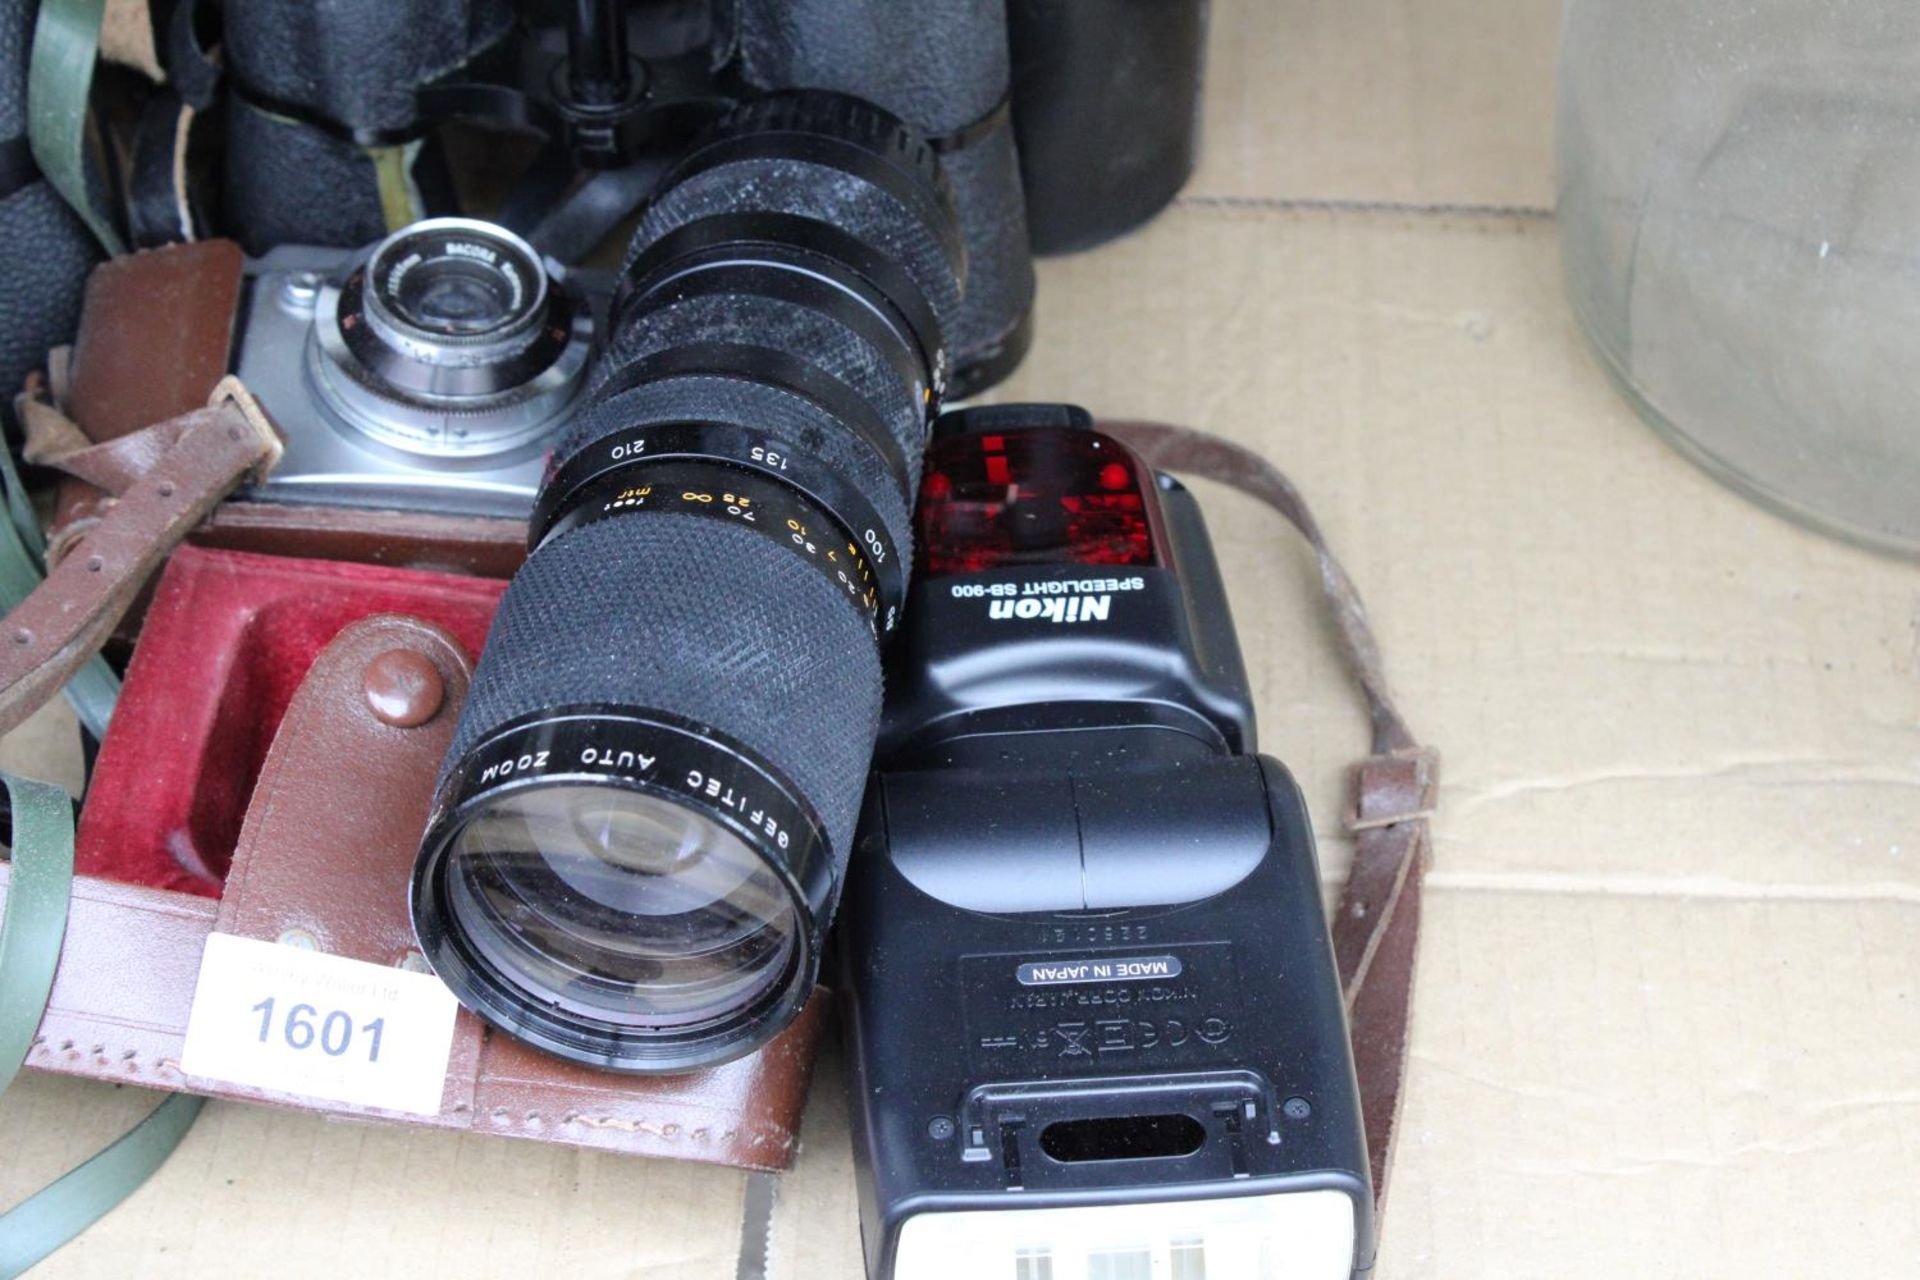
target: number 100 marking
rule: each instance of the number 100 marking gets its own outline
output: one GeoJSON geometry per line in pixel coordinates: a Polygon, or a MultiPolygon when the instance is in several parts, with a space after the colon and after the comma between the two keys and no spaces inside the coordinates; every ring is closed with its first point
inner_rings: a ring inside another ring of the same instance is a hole
{"type": "MultiPolygon", "coordinates": [[[[299,1003],[288,1009],[280,1033],[287,1045],[298,1052],[317,1046],[330,1057],[343,1057],[350,1048],[356,1031],[352,1016],[343,1010],[330,1011],[323,1016],[314,1005],[299,1003]]],[[[250,1012],[260,1014],[259,1043],[267,1043],[274,1025],[275,998],[270,996],[250,1008],[250,1012]]],[[[359,1027],[357,1031],[372,1038],[366,1061],[377,1064],[384,1027],[384,1016],[359,1027]]]]}

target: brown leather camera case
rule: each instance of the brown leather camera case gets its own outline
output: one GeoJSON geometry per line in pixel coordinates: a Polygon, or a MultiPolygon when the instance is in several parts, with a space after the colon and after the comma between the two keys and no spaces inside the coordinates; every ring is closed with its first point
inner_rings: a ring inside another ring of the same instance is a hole
{"type": "Polygon", "coordinates": [[[255,786],[221,900],[79,876],[53,997],[27,1064],[40,1069],[365,1118],[482,1131],[601,1149],[777,1170],[789,1165],[823,1015],[819,995],[798,1021],[764,1050],[718,1068],[674,1077],[636,1078],[586,1069],[533,1051],[460,1013],[440,1113],[422,1118],[274,1095],[183,1075],[179,1062],[203,946],[212,931],[308,946],[380,965],[418,965],[406,907],[408,882],[435,775],[470,680],[470,659],[445,630],[413,618],[382,614],[342,630],[309,669],[280,726],[255,786]]]}

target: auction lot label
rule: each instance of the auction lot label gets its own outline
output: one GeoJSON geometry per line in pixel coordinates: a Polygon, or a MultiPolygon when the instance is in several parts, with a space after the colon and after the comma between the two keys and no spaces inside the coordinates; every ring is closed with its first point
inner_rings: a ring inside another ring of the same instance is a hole
{"type": "Polygon", "coordinates": [[[187,1075],[290,1095],[421,1115],[439,1113],[458,1004],[451,992],[434,976],[265,941],[214,932],[207,940],[190,1015],[181,1066],[187,1075]]]}

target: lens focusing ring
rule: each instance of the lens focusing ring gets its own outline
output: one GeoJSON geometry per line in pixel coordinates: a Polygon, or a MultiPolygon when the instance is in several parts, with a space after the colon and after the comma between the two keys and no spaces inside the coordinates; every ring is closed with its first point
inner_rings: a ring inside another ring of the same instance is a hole
{"type": "MultiPolygon", "coordinates": [[[[705,433],[694,428],[675,450],[670,434],[662,444],[672,455],[644,458],[609,469],[573,491],[542,539],[549,542],[580,526],[643,511],[679,514],[717,520],[752,530],[788,550],[841,589],[877,635],[898,619],[899,594],[884,598],[874,551],[861,546],[844,522],[797,487],[756,466],[738,466],[681,450],[696,447],[705,433]]],[[[884,558],[896,566],[901,559],[889,550],[884,558]]],[[[904,587],[903,579],[889,585],[904,587]]]]}
{"type": "Polygon", "coordinates": [[[431,360],[424,344],[408,339],[395,340],[370,318],[365,269],[353,273],[340,285],[338,308],[340,338],[347,350],[377,381],[401,392],[432,398],[481,398],[501,395],[527,383],[554,364],[574,333],[572,299],[557,293],[545,314],[546,323],[511,343],[485,347],[472,346],[461,352],[459,361],[431,360]]]}
{"type": "Polygon", "coordinates": [[[897,436],[868,400],[810,362],[778,348],[727,342],[687,343],[655,351],[630,364],[598,387],[595,400],[603,406],[648,384],[679,378],[709,377],[770,386],[810,402],[837,423],[845,426],[895,481],[894,487],[904,504],[911,508],[915,496],[905,483],[911,471],[897,436]]]}
{"type": "Polygon", "coordinates": [[[387,238],[343,280],[322,286],[306,353],[307,371],[323,401],[342,424],[356,429],[381,446],[438,459],[478,458],[531,448],[549,432],[580,389],[593,343],[593,312],[565,279],[550,279],[538,253],[507,231],[473,219],[447,218],[417,223],[387,238]],[[475,323],[470,332],[430,332],[414,326],[402,312],[440,305],[451,319],[481,315],[497,299],[503,309],[497,323],[475,323]],[[453,301],[397,303],[395,290],[434,293],[418,273],[434,271],[438,262],[457,275],[448,288],[453,301]],[[506,264],[498,291],[473,282],[506,264]],[[395,274],[413,274],[413,282],[395,281],[395,274]],[[485,298],[470,307],[475,291],[485,298]]]}
{"type": "Polygon", "coordinates": [[[888,633],[897,625],[906,592],[908,559],[870,502],[833,470],[784,441],[727,423],[683,422],[639,426],[605,436],[575,454],[543,487],[530,524],[530,550],[574,527],[635,509],[670,510],[739,521],[724,502],[703,503],[669,487],[685,479],[753,499],[758,518],[743,523],[797,553],[847,592],[877,633],[888,633]],[[656,495],[622,505],[620,496],[629,488],[657,486],[656,495]],[[805,527],[798,539],[785,520],[795,518],[805,527]]]}
{"type": "Polygon", "coordinates": [[[389,340],[447,348],[480,347],[494,349],[523,343],[530,335],[547,300],[546,272],[539,254],[519,236],[494,225],[464,218],[439,218],[413,223],[377,244],[367,262],[366,312],[369,322],[388,332],[389,340]],[[423,303],[438,292],[447,300],[479,298],[502,308],[497,319],[482,312],[469,324],[450,312],[438,324],[422,313],[423,303]]]}
{"type": "Polygon", "coordinates": [[[670,171],[657,188],[663,192],[701,173],[726,165],[764,160],[796,160],[838,170],[883,191],[934,233],[951,273],[964,279],[967,257],[947,177],[928,141],[908,124],[869,101],[826,90],[791,90],[749,100],[723,120],[670,171]]]}
{"type": "Polygon", "coordinates": [[[631,321],[635,311],[655,304],[651,300],[730,290],[757,293],[825,311],[879,350],[909,387],[928,390],[922,409],[936,408],[948,374],[938,318],[922,290],[902,268],[855,237],[813,219],[778,213],[720,214],[690,222],[661,237],[626,266],[613,307],[613,332],[631,321]],[[825,282],[832,290],[800,286],[805,279],[825,282]]]}
{"type": "Polygon", "coordinates": [[[415,933],[432,968],[464,1004],[518,1038],[568,1059],[616,1070],[666,1074],[724,1062],[750,1052],[787,1024],[812,992],[834,891],[833,854],[821,820],[789,780],[748,746],[712,728],[660,710],[594,704],[559,708],[511,721],[470,749],[441,781],[413,879],[410,902],[415,933]],[[757,854],[787,892],[796,920],[796,950],[787,970],[752,1003],[704,1024],[679,1025],[641,1032],[535,1002],[491,964],[457,924],[450,903],[450,853],[463,827],[483,806],[529,789],[564,785],[607,787],[645,794],[689,808],[723,827],[757,854]]]}

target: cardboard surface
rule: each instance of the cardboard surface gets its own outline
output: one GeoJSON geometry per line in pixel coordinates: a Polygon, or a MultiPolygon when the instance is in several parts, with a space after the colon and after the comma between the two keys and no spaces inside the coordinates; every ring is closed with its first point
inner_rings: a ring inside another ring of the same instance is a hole
{"type": "MultiPolygon", "coordinates": [[[[1072,399],[1106,414],[1182,419],[1260,446],[1295,476],[1368,600],[1406,714],[1447,759],[1423,942],[1405,1130],[1377,1276],[1381,1278],[1908,1275],[1920,1251],[1920,569],[1811,536],[1723,491],[1654,437],[1608,389],[1561,302],[1553,224],[1537,214],[1436,209],[1434,205],[1539,206],[1549,201],[1550,82],[1557,11],[1551,0],[1217,0],[1207,162],[1181,205],[1141,234],[1090,255],[1044,264],[1034,355],[1000,398],[1072,399]]],[[[216,1103],[160,1176],[35,1276],[633,1276],[717,1280],[733,1276],[744,1175],[468,1137],[376,1131],[216,1103]]],[[[1202,489],[1260,699],[1263,747],[1290,763],[1316,811],[1329,878],[1343,874],[1349,851],[1336,832],[1343,770],[1364,746],[1362,718],[1312,603],[1308,562],[1279,522],[1239,497],[1202,489]]],[[[860,1272],[840,1071],[832,1054],[819,1073],[799,1167],[781,1183],[771,1274],[786,1280],[853,1280],[860,1272]]],[[[12,1202],[131,1123],[144,1098],[31,1075],[0,1103],[0,1204],[12,1202]]]]}
{"type": "Polygon", "coordinates": [[[1339,202],[1551,207],[1552,82],[1561,0],[1212,0],[1203,162],[1184,196],[1190,201],[1339,202]]]}

